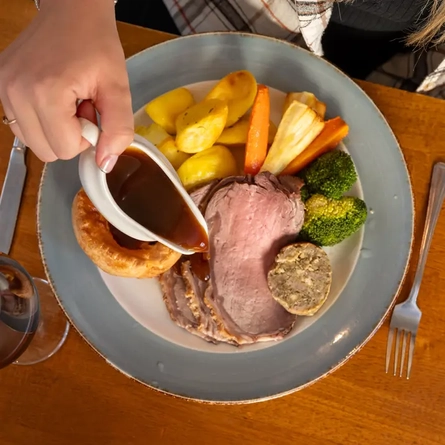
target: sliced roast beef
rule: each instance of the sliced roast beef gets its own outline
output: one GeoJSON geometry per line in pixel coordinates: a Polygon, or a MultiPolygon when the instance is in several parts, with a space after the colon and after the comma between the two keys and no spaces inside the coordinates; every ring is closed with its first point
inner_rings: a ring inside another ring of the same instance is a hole
{"type": "Polygon", "coordinates": [[[200,207],[210,194],[214,187],[218,185],[221,182],[218,180],[214,180],[207,184],[191,191],[190,194],[191,199],[193,200],[196,206],[200,207]]]}
{"type": "Polygon", "coordinates": [[[295,321],[295,316],[290,314],[272,298],[267,283],[267,273],[279,250],[294,239],[301,228],[304,217],[304,209],[293,196],[294,193],[278,181],[276,177],[267,173],[256,175],[253,183],[232,183],[216,191],[208,203],[205,216],[209,229],[210,251],[210,267],[213,292],[209,299],[217,316],[225,321],[228,331],[246,340],[256,341],[262,338],[282,337],[290,331],[295,321]]]}
{"type": "MultiPolygon", "coordinates": [[[[210,342],[216,343],[221,341],[236,344],[235,340],[223,330],[219,333],[217,324],[213,319],[209,308],[204,304],[204,293],[209,283],[198,278],[193,272],[188,257],[183,257],[176,265],[160,277],[160,282],[162,290],[164,302],[172,320],[179,326],[194,334],[199,336],[210,342]]],[[[219,181],[215,181],[192,192],[191,196],[195,204],[199,206],[209,192],[219,181]]]]}
{"type": "Polygon", "coordinates": [[[237,338],[227,332],[223,324],[217,323],[215,317],[212,313],[210,308],[205,301],[205,296],[206,292],[212,292],[211,284],[210,281],[203,281],[193,272],[190,261],[184,261],[182,264],[182,276],[186,284],[187,292],[187,298],[191,309],[194,313],[196,318],[199,322],[198,329],[202,334],[219,342],[225,342],[233,344],[237,344],[237,338]]]}
{"type": "Polygon", "coordinates": [[[215,339],[211,336],[207,335],[199,329],[199,323],[188,304],[187,297],[187,289],[185,280],[178,272],[178,268],[174,267],[160,276],[160,282],[162,290],[164,302],[172,320],[180,327],[184,328],[191,333],[201,337],[210,342],[215,342],[215,339]]]}
{"type": "Polygon", "coordinates": [[[239,176],[213,182],[193,192],[191,196],[205,216],[209,229],[210,251],[210,280],[206,281],[199,278],[188,260],[184,257],[180,266],[166,273],[161,279],[165,301],[173,320],[189,331],[210,341],[243,344],[282,338],[292,329],[296,317],[286,311],[272,298],[267,283],[267,272],[279,250],[295,238],[302,226],[304,217],[304,208],[299,195],[301,181],[291,177],[278,178],[268,173],[262,173],[256,176],[239,176]],[[171,305],[173,294],[176,305],[171,305]]]}
{"type": "Polygon", "coordinates": [[[300,198],[300,191],[302,187],[304,184],[303,182],[300,178],[292,176],[286,175],[287,176],[282,176],[278,178],[279,182],[292,193],[295,193],[298,198],[300,198]]]}
{"type": "Polygon", "coordinates": [[[177,268],[173,267],[161,276],[160,281],[164,301],[171,318],[179,325],[184,328],[191,327],[196,327],[198,323],[193,313],[188,306],[186,298],[186,285],[181,275],[177,272],[177,268]]]}

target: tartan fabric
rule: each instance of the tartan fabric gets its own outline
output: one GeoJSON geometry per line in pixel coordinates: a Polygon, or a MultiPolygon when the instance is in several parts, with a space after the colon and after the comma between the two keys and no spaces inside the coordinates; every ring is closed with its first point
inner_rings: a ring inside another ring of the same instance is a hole
{"type": "MultiPolygon", "coordinates": [[[[179,31],[183,35],[215,31],[241,31],[274,37],[305,46],[318,55],[323,56],[322,37],[331,17],[333,2],[318,0],[163,0],[179,31]]],[[[398,54],[370,75],[367,80],[394,87],[431,95],[435,97],[445,98],[445,45],[423,53],[398,54]]]]}

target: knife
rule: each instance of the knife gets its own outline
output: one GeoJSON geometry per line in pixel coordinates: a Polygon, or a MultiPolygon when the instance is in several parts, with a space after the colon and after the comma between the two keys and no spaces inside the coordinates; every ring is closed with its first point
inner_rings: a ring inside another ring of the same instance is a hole
{"type": "Polygon", "coordinates": [[[0,252],[9,254],[16,226],[18,212],[20,207],[22,193],[27,171],[25,160],[27,148],[16,136],[13,143],[5,179],[0,197],[0,252]]]}

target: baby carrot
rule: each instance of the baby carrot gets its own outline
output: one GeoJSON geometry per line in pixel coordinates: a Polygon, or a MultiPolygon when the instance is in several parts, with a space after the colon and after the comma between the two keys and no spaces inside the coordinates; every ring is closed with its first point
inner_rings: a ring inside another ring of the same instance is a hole
{"type": "Polygon", "coordinates": [[[253,105],[250,117],[245,154],[245,161],[244,170],[245,174],[255,175],[259,172],[265,160],[267,153],[269,132],[270,116],[270,99],[268,86],[263,85],[258,85],[257,94],[253,105]]]}

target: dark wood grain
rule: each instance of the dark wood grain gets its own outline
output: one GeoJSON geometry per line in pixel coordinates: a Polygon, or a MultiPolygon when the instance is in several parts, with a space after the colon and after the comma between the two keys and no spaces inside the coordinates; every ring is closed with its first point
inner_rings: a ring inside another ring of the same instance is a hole
{"type": "MultiPolygon", "coordinates": [[[[47,362],[30,367],[11,367],[0,371],[0,444],[5,445],[70,445],[175,444],[185,444],[327,445],[368,444],[372,445],[445,444],[445,307],[445,299],[440,289],[445,285],[444,257],[445,249],[445,218],[441,216],[427,264],[419,299],[423,314],[418,336],[412,377],[410,382],[384,374],[384,362],[387,333],[387,322],[364,348],[335,373],[303,391],[273,401],[247,406],[210,406],[176,399],[158,394],[127,378],[109,366],[72,329],[65,347],[47,362]]],[[[411,174],[416,204],[416,228],[418,233],[422,228],[431,169],[434,161],[445,158],[445,102],[366,83],[359,82],[384,114],[399,140],[411,174]]],[[[12,254],[34,274],[43,276],[36,235],[36,198],[42,165],[31,153],[28,157],[29,173],[12,254]]],[[[7,46],[33,17],[35,13],[31,0],[3,0],[0,4],[0,50],[7,46]]],[[[171,37],[166,35],[137,27],[120,24],[119,31],[127,56],[171,37]]],[[[7,127],[0,125],[0,184],[3,179],[13,138],[7,127]]],[[[405,296],[413,277],[413,272],[420,240],[417,236],[411,268],[401,298],[405,296]]]]}

